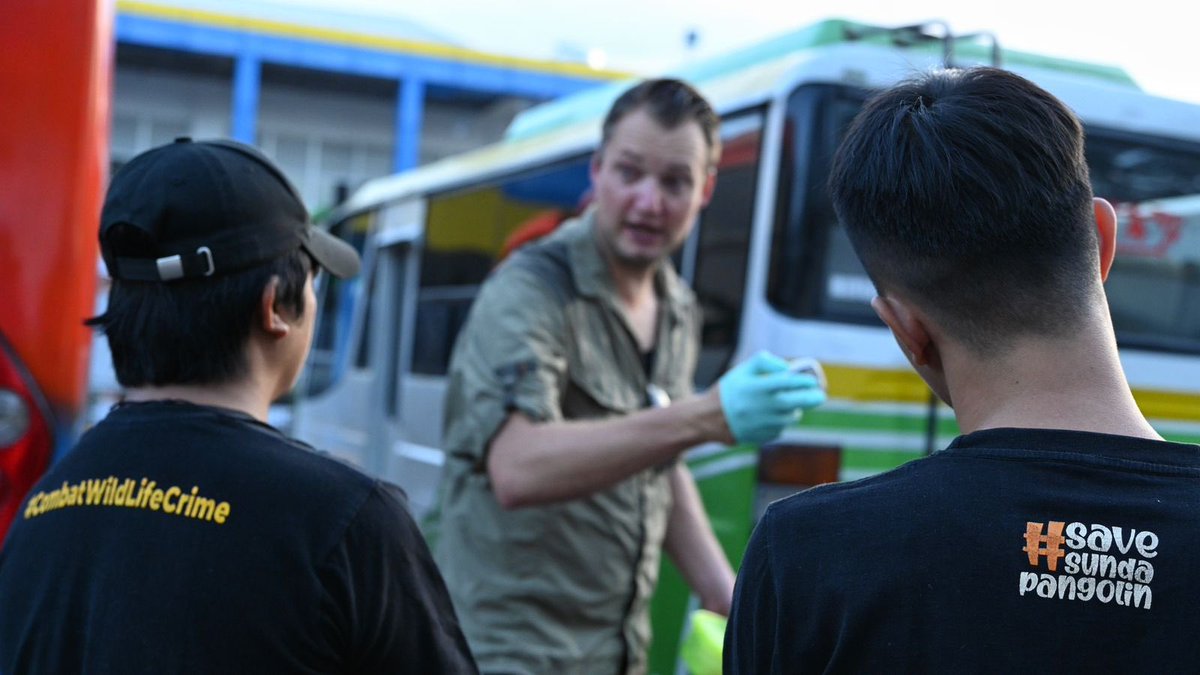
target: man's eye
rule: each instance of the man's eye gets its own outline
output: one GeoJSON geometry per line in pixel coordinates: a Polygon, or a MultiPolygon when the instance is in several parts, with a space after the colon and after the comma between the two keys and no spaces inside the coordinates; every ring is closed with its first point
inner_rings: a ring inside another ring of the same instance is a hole
{"type": "Polygon", "coordinates": [[[675,193],[681,192],[687,185],[688,181],[682,177],[674,176],[670,176],[663,178],[662,183],[664,189],[670,192],[675,193]]]}
{"type": "Polygon", "coordinates": [[[624,180],[630,182],[636,180],[639,176],[638,170],[634,167],[627,165],[617,165],[616,170],[619,176],[624,180]]]}

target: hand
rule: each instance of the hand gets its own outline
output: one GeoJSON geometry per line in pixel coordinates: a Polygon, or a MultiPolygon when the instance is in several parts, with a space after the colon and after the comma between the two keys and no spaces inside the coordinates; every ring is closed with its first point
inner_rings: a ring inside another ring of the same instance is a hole
{"type": "Polygon", "coordinates": [[[734,439],[740,443],[762,444],[779,436],[783,429],[798,418],[802,410],[823,404],[827,396],[814,374],[790,372],[788,361],[767,352],[760,352],[725,373],[718,382],[719,395],[726,422],[734,439]]]}

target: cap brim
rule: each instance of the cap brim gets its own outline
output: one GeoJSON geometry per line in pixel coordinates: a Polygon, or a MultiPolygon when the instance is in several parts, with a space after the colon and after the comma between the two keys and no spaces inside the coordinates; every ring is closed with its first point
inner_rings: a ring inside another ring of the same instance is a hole
{"type": "Polygon", "coordinates": [[[341,278],[348,278],[357,275],[360,270],[360,259],[358,254],[352,246],[320,229],[310,226],[307,230],[307,237],[303,247],[317,262],[321,266],[334,276],[341,278]]]}

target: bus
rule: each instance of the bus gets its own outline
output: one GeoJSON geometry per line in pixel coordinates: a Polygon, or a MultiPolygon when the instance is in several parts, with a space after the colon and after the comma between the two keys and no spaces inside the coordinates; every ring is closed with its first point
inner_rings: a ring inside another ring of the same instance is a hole
{"type": "MultiPolygon", "coordinates": [[[[1166,438],[1200,442],[1200,107],[1149,95],[1118,68],[1003,50],[990,35],[954,36],[941,23],[889,28],[831,19],[785,36],[673,73],[697,85],[722,116],[723,150],[715,193],[674,263],[698,295],[704,315],[696,388],[707,388],[729,366],[763,348],[785,356],[813,356],[825,366],[829,403],[807,413],[776,442],[761,447],[704,445],[685,454],[720,540],[735,566],[765,503],[816,483],[866,477],[944,448],[958,431],[952,414],[917,376],[868,305],[875,293],[834,214],[825,185],[832,155],[846,126],[871,92],[928,67],[982,63],[1006,67],[1039,83],[1071,105],[1086,125],[1086,151],[1095,193],[1115,203],[1120,215],[1120,245],[1106,289],[1125,367],[1141,410],[1166,438]]],[[[473,299],[510,237],[527,223],[572,213],[588,186],[588,165],[607,106],[632,82],[620,82],[540,105],[517,115],[501,142],[362,186],[331,217],[331,228],[364,251],[362,278],[327,284],[312,357],[294,413],[297,435],[404,487],[419,517],[435,506],[443,455],[440,446],[446,370],[452,346],[473,299]]],[[[678,645],[694,600],[668,561],[653,603],[652,672],[679,672],[678,645]]]]}
{"type": "Polygon", "coordinates": [[[57,2],[20,2],[6,4],[0,34],[6,54],[0,77],[5,102],[0,107],[0,315],[0,535],[2,539],[27,492],[57,456],[70,447],[84,418],[89,347],[93,336],[82,322],[94,312],[98,253],[97,230],[107,168],[113,9],[110,3],[99,0],[64,0],[57,2]]]}

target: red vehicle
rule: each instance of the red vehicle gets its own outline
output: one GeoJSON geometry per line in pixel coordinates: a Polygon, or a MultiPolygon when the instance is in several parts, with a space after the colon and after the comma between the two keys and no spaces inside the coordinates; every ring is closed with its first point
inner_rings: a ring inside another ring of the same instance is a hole
{"type": "Polygon", "coordinates": [[[112,3],[101,0],[13,0],[5,3],[0,38],[5,54],[0,70],[0,87],[5,102],[0,107],[0,538],[6,533],[27,491],[59,453],[70,446],[78,430],[84,408],[90,331],[82,323],[94,310],[97,261],[97,224],[107,172],[113,24],[112,3]]]}

